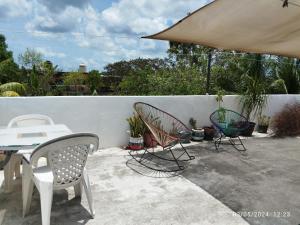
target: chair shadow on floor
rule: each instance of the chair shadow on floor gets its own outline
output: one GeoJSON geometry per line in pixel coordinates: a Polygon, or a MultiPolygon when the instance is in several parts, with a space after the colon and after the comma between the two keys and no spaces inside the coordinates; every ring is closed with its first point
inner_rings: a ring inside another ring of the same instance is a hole
{"type": "MultiPolygon", "coordinates": [[[[243,157],[247,156],[247,152],[238,152],[233,149],[228,148],[228,146],[221,146],[217,152],[214,145],[212,142],[200,142],[196,144],[187,147],[188,152],[195,156],[196,160],[186,161],[182,161],[179,163],[185,167],[185,169],[181,171],[172,172],[156,171],[165,169],[167,170],[171,170],[177,166],[174,162],[163,160],[160,158],[170,158],[170,153],[167,151],[159,151],[154,154],[160,157],[156,157],[151,154],[147,153],[144,156],[144,150],[134,152],[135,156],[135,159],[129,155],[126,156],[126,164],[131,170],[144,176],[155,178],[166,178],[178,176],[182,174],[186,173],[186,169],[191,170],[194,164],[201,165],[201,158],[209,155],[227,153],[232,154],[237,156],[240,155],[243,157]],[[139,160],[143,160],[143,164],[140,163],[139,160]]],[[[173,151],[175,155],[181,154],[180,149],[174,149],[173,151]]],[[[206,170],[204,164],[202,168],[197,168],[198,172],[202,170],[204,174],[206,170]]]]}
{"type": "MultiPolygon", "coordinates": [[[[29,214],[24,218],[22,216],[22,204],[21,179],[14,181],[14,191],[10,193],[5,193],[3,188],[5,184],[2,184],[0,195],[0,225],[13,225],[17,224],[24,225],[41,225],[40,199],[38,191],[34,190],[32,201],[29,214]]],[[[81,203],[80,197],[72,198],[73,194],[69,196],[68,190],[59,190],[54,192],[51,216],[51,224],[60,225],[80,225],[88,223],[92,218],[89,212],[81,203]]],[[[82,198],[86,198],[83,195],[82,198]]],[[[97,211],[96,214],[97,217],[97,211]]]]}
{"type": "MultiPolygon", "coordinates": [[[[185,170],[176,171],[178,167],[175,161],[172,160],[172,156],[170,152],[166,150],[153,152],[148,152],[144,153],[144,149],[140,151],[136,151],[130,154],[134,155],[134,158],[130,155],[126,156],[127,161],[126,164],[129,168],[138,173],[144,176],[155,178],[166,178],[178,176],[185,170]]],[[[180,161],[178,161],[179,165],[185,168],[189,167],[189,161],[184,154],[180,161]]],[[[177,157],[182,155],[182,150],[179,148],[173,150],[173,154],[177,157]]]]}

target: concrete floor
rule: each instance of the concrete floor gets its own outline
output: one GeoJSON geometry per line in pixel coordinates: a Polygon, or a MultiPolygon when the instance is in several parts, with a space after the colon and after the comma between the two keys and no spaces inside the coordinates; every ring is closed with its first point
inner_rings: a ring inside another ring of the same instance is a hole
{"type": "Polygon", "coordinates": [[[197,157],[181,175],[209,193],[236,212],[240,212],[249,223],[255,225],[277,225],[300,224],[300,138],[275,139],[271,138],[264,138],[262,139],[250,139],[245,141],[245,144],[248,149],[246,153],[241,154],[229,146],[224,147],[222,152],[213,154],[214,147],[209,144],[203,144],[189,148],[189,152],[197,157]]]}
{"type": "MultiPolygon", "coordinates": [[[[275,139],[265,138],[244,140],[248,150],[244,155],[227,146],[219,154],[214,151],[212,143],[201,143],[188,147],[189,151],[196,156],[196,159],[190,162],[186,170],[180,174],[160,173],[142,167],[129,157],[126,151],[115,148],[103,150],[90,157],[87,166],[90,177],[96,212],[96,217],[92,220],[89,215],[85,196],[81,199],[74,199],[73,189],[64,190],[55,193],[51,217],[51,224],[60,225],[77,224],[100,225],[104,224],[111,225],[158,225],[185,225],[192,224],[211,225],[215,224],[228,225],[258,224],[263,225],[298,224],[300,220],[300,200],[299,196],[300,178],[300,153],[299,149],[300,139],[275,139]],[[268,217],[258,218],[253,215],[241,217],[234,212],[261,211],[271,213],[268,217]],[[284,212],[290,213],[290,217],[285,218],[284,212]],[[282,212],[282,216],[277,213],[270,215],[274,212],[282,212]]],[[[21,186],[20,181],[16,179],[13,193],[7,194],[0,190],[0,224],[7,225],[23,224],[34,225],[41,224],[39,196],[35,191],[30,213],[26,218],[22,218],[21,186]]],[[[0,172],[0,182],[3,183],[3,172],[0,172]]]]}

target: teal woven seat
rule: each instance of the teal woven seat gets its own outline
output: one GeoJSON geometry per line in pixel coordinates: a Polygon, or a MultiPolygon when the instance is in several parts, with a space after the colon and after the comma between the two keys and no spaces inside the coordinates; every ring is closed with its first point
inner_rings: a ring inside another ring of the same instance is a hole
{"type": "Polygon", "coordinates": [[[234,147],[240,151],[244,151],[246,150],[240,138],[241,133],[249,127],[249,123],[247,119],[245,117],[238,113],[234,111],[222,108],[213,112],[210,116],[210,120],[214,126],[218,131],[220,135],[220,137],[216,140],[215,141],[216,149],[219,150],[219,145],[222,144],[222,138],[224,137],[228,137],[229,139],[229,143],[233,145],[234,147]],[[241,145],[243,146],[243,150],[238,149],[235,145],[241,145]],[[240,143],[236,143],[233,139],[234,138],[238,139],[240,143]]]}

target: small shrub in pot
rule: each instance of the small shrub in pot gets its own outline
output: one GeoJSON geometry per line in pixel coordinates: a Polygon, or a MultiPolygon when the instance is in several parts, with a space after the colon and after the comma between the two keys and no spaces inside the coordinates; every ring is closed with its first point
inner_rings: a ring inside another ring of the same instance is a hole
{"type": "Polygon", "coordinates": [[[138,115],[134,113],[135,114],[131,117],[127,118],[127,121],[129,125],[130,129],[130,134],[129,145],[129,149],[134,150],[139,150],[143,149],[144,145],[143,135],[144,133],[144,124],[143,122],[138,115]]]}
{"type": "Polygon", "coordinates": [[[271,127],[275,135],[279,137],[294,136],[300,135],[300,103],[296,103],[292,104],[288,104],[279,112],[272,118],[271,127]]]}
{"type": "Polygon", "coordinates": [[[197,128],[197,122],[194,118],[190,118],[189,122],[192,128],[192,140],[195,141],[202,141],[204,138],[204,129],[200,128],[197,128]]]}
{"type": "Polygon", "coordinates": [[[260,133],[267,133],[268,127],[269,127],[270,117],[265,115],[262,115],[258,117],[258,122],[257,131],[260,133]]]}

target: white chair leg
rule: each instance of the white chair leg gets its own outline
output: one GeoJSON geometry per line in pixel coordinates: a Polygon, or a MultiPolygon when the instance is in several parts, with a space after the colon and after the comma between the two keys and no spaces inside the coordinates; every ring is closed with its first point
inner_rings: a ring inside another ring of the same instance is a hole
{"type": "Polygon", "coordinates": [[[81,197],[82,193],[82,189],[81,185],[82,187],[81,183],[78,183],[75,185],[74,186],[75,197],[81,197]]]}
{"type": "Polygon", "coordinates": [[[82,183],[85,190],[86,195],[89,206],[90,212],[92,217],[94,218],[95,214],[95,212],[93,206],[93,202],[91,190],[90,184],[88,176],[86,169],[84,169],[83,172],[82,183]]]}
{"type": "Polygon", "coordinates": [[[20,167],[22,159],[22,155],[17,155],[16,153],[15,157],[15,161],[14,172],[16,179],[21,177],[20,171],[20,167]]]}
{"type": "Polygon", "coordinates": [[[50,225],[51,209],[52,205],[53,193],[53,183],[39,182],[39,184],[37,186],[39,190],[40,196],[41,209],[42,219],[42,225],[50,225]]]}
{"type": "Polygon", "coordinates": [[[33,193],[33,188],[34,184],[31,178],[31,170],[30,166],[27,162],[23,160],[23,164],[22,183],[22,190],[23,208],[23,217],[25,217],[28,213],[30,209],[31,202],[33,193]]]}
{"type": "Polygon", "coordinates": [[[5,192],[7,193],[12,192],[13,187],[14,171],[14,166],[15,161],[13,156],[12,156],[8,163],[4,166],[4,174],[5,188],[5,192]]]}

